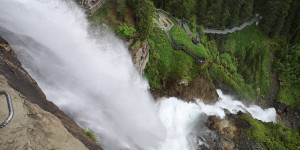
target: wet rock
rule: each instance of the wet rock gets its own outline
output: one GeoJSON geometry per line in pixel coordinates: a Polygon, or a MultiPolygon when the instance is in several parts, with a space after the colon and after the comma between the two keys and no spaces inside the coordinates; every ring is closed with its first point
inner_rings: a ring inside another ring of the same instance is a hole
{"type": "Polygon", "coordinates": [[[199,145],[199,149],[204,149],[208,150],[221,149],[227,150],[240,149],[244,150],[245,149],[249,149],[262,150],[263,148],[256,142],[251,139],[249,139],[245,133],[245,129],[251,129],[252,125],[245,119],[243,119],[243,116],[248,114],[240,113],[238,114],[240,115],[234,114],[229,114],[226,118],[222,119],[219,118],[215,116],[209,116],[205,124],[208,129],[211,130],[207,134],[203,135],[200,139],[206,143],[200,146],[199,145]]]}
{"type": "Polygon", "coordinates": [[[149,53],[150,45],[149,47],[148,42],[144,41],[146,42],[142,42],[138,47],[133,47],[135,48],[131,49],[131,53],[133,62],[139,73],[142,75],[144,74],[144,70],[149,60],[149,53]]]}
{"type": "Polygon", "coordinates": [[[279,102],[275,102],[274,105],[274,109],[275,107],[277,114],[278,112],[278,120],[282,122],[285,126],[292,128],[299,128],[300,126],[300,112],[299,108],[295,107],[288,106],[284,104],[279,102]]]}

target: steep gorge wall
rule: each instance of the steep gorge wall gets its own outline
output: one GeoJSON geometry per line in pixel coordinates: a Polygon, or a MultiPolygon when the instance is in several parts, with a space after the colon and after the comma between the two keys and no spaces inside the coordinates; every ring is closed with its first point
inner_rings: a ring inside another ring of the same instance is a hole
{"type": "MultiPolygon", "coordinates": [[[[54,104],[46,99],[46,97],[35,81],[33,80],[23,68],[16,55],[9,45],[4,39],[0,37],[0,74],[1,80],[0,84],[1,89],[6,89],[14,95],[12,98],[17,110],[15,116],[10,124],[0,130],[1,135],[6,134],[16,138],[17,141],[20,136],[18,135],[26,131],[29,142],[33,144],[37,144],[43,142],[35,139],[35,132],[29,132],[29,130],[36,131],[40,131],[42,132],[37,132],[39,136],[51,142],[46,142],[46,144],[41,144],[42,147],[33,147],[33,149],[44,149],[49,147],[58,148],[50,143],[61,143],[60,149],[81,149],[79,147],[97,150],[102,148],[83,132],[83,130],[69,117],[54,104]],[[24,119],[24,122],[18,124],[17,121],[24,119]],[[20,103],[24,103],[23,107],[20,103]],[[62,140],[61,138],[66,139],[68,140],[62,140]],[[34,136],[31,139],[30,136],[34,136]],[[34,115],[27,115],[32,114],[34,115]]],[[[7,138],[8,139],[0,139],[1,145],[7,145],[7,143],[15,143],[7,138]]],[[[16,142],[15,149],[22,148],[22,143],[16,142]]],[[[2,112],[1,113],[1,118],[5,118],[2,112]]],[[[1,149],[6,149],[6,147],[2,147],[1,149]]],[[[7,110],[7,108],[3,109],[0,110],[7,110]]]]}

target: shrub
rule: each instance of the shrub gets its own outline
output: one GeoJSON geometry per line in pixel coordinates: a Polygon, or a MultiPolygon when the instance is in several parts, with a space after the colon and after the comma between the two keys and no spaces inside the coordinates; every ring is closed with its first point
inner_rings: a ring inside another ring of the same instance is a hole
{"type": "Polygon", "coordinates": [[[90,137],[91,138],[96,142],[96,137],[92,131],[90,130],[86,131],[84,131],[86,135],[90,137]]]}
{"type": "Polygon", "coordinates": [[[129,38],[133,37],[136,31],[133,27],[129,27],[125,25],[120,25],[117,30],[117,32],[119,36],[119,37],[124,38],[129,38]]]}

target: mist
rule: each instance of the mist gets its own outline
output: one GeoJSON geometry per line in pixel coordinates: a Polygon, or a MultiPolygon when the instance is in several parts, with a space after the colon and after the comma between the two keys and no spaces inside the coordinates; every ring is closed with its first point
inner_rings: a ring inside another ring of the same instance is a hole
{"type": "Polygon", "coordinates": [[[48,100],[52,101],[84,128],[91,130],[96,134],[97,138],[105,149],[156,149],[165,137],[165,129],[160,120],[153,100],[148,91],[148,82],[139,75],[133,65],[127,49],[123,42],[112,34],[106,34],[100,37],[94,38],[89,37],[88,32],[89,25],[84,12],[71,1],[51,0],[3,0],[0,6],[0,24],[1,28],[13,33],[13,36],[1,31],[1,36],[8,40],[12,47],[15,51],[24,67],[37,82],[45,93],[48,100]]]}

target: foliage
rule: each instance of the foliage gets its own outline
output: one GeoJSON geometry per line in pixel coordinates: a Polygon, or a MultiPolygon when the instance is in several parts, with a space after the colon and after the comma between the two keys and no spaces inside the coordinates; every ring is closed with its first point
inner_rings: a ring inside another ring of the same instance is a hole
{"type": "Polygon", "coordinates": [[[261,33],[257,27],[253,26],[248,27],[241,31],[237,31],[236,33],[229,36],[225,43],[223,51],[228,53],[232,56],[235,61],[237,68],[239,74],[241,74],[247,84],[253,84],[255,88],[260,88],[260,92],[266,97],[269,90],[269,51],[268,38],[261,33]]]}
{"type": "Polygon", "coordinates": [[[252,87],[251,85],[245,84],[244,80],[241,75],[235,72],[236,73],[232,73],[229,71],[223,66],[219,64],[213,63],[213,64],[210,69],[209,72],[210,77],[214,80],[217,80],[226,84],[235,89],[240,96],[246,99],[252,100],[255,96],[255,92],[252,87]]]}
{"type": "Polygon", "coordinates": [[[230,28],[237,25],[244,23],[244,22],[249,20],[252,16],[253,6],[253,0],[242,1],[232,0],[197,0],[197,2],[195,6],[195,13],[197,17],[198,24],[202,24],[206,27],[217,28],[230,28]]]}
{"type": "Polygon", "coordinates": [[[141,38],[142,39],[146,39],[152,29],[154,13],[155,12],[155,8],[152,1],[146,0],[128,0],[128,3],[131,8],[133,8],[135,15],[137,26],[136,28],[141,38]]]}
{"type": "Polygon", "coordinates": [[[131,50],[139,48],[141,44],[140,40],[134,40],[130,47],[128,48],[131,50]]]}
{"type": "Polygon", "coordinates": [[[259,142],[261,146],[262,146],[266,149],[279,150],[299,150],[300,148],[300,134],[299,130],[293,129],[288,128],[281,124],[267,123],[262,122],[254,119],[251,117],[246,117],[246,119],[250,122],[253,127],[252,129],[248,129],[247,134],[255,140],[259,142]]]}
{"type": "Polygon", "coordinates": [[[214,63],[210,71],[211,77],[216,80],[221,81],[229,85],[237,91],[241,96],[246,98],[250,100],[256,98],[258,94],[262,94],[266,97],[269,90],[269,52],[267,44],[268,40],[259,30],[256,26],[252,26],[246,28],[241,31],[238,31],[223,38],[223,41],[219,41],[219,45],[213,41],[208,41],[205,46],[209,50],[208,54],[213,58],[214,63]],[[259,88],[261,90],[256,90],[259,88]]]}
{"type": "Polygon", "coordinates": [[[189,23],[189,24],[191,31],[195,31],[197,26],[196,21],[196,16],[194,15],[190,18],[189,23]]]}
{"type": "Polygon", "coordinates": [[[88,136],[96,142],[97,141],[96,138],[95,134],[90,130],[86,131],[84,131],[87,136],[88,136]]]}
{"type": "Polygon", "coordinates": [[[105,1],[103,5],[97,10],[92,14],[88,16],[87,17],[92,24],[93,25],[98,25],[102,26],[103,24],[104,23],[110,26],[109,27],[109,28],[115,31],[117,31],[118,27],[120,21],[118,20],[117,19],[117,14],[114,3],[112,3],[109,1],[105,1]]]}
{"type": "Polygon", "coordinates": [[[184,80],[191,81],[201,68],[197,65],[195,63],[194,59],[190,56],[184,52],[179,50],[174,50],[167,36],[162,30],[154,28],[148,39],[148,42],[150,46],[150,54],[149,61],[147,64],[145,71],[145,75],[149,82],[151,88],[162,88],[165,83],[169,80],[184,80]]]}
{"type": "Polygon", "coordinates": [[[225,67],[229,72],[234,73],[238,70],[237,69],[235,65],[233,63],[231,59],[231,57],[228,53],[224,53],[220,55],[221,59],[221,65],[225,67]]]}
{"type": "Polygon", "coordinates": [[[152,0],[158,8],[159,7],[165,9],[165,10],[170,12],[175,16],[179,18],[184,18],[189,19],[192,14],[194,10],[195,0],[167,0],[163,1],[157,0],[152,0]],[[161,7],[162,6],[164,7],[161,7]]]}
{"type": "Polygon", "coordinates": [[[94,22],[103,22],[104,20],[108,20],[109,14],[110,3],[106,2],[96,11],[92,14],[93,15],[88,16],[88,19],[94,22]]]}
{"type": "Polygon", "coordinates": [[[290,7],[291,0],[283,0],[285,1],[279,0],[267,0],[265,4],[265,8],[262,12],[263,17],[264,17],[262,21],[262,28],[264,32],[272,37],[277,37],[279,34],[284,25],[285,19],[288,15],[288,11],[290,7]]]}
{"type": "Polygon", "coordinates": [[[278,100],[288,105],[299,106],[300,108],[300,92],[299,94],[300,84],[300,45],[293,45],[291,46],[285,43],[281,43],[281,45],[277,48],[276,55],[277,59],[274,71],[278,72],[281,87],[280,91],[278,95],[278,100]]]}
{"type": "Polygon", "coordinates": [[[118,14],[119,19],[123,21],[124,22],[126,18],[126,15],[125,15],[127,11],[126,6],[126,0],[115,0],[116,6],[116,10],[118,14]]]}
{"type": "Polygon", "coordinates": [[[168,19],[166,19],[169,24],[171,25],[173,23],[168,19]]]}
{"type": "Polygon", "coordinates": [[[132,27],[129,27],[126,25],[120,25],[117,30],[117,32],[119,36],[119,37],[124,38],[131,38],[135,35],[133,34],[137,31],[132,27]]]}
{"type": "Polygon", "coordinates": [[[164,20],[163,23],[166,28],[168,25],[164,20]]]}
{"type": "Polygon", "coordinates": [[[188,35],[184,30],[183,28],[179,28],[173,27],[170,31],[170,33],[174,40],[176,45],[183,45],[197,56],[207,58],[208,56],[206,50],[202,44],[196,45],[192,42],[188,35]]]}
{"type": "Polygon", "coordinates": [[[202,44],[206,43],[207,39],[207,37],[205,35],[204,29],[203,25],[197,25],[196,29],[196,33],[197,31],[200,37],[200,40],[202,44]]]}

